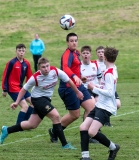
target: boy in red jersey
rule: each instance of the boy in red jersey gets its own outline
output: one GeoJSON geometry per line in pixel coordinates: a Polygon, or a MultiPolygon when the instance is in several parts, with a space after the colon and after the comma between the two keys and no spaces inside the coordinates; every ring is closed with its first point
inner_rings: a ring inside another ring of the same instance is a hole
{"type": "MultiPolygon", "coordinates": [[[[26,82],[32,75],[32,71],[30,65],[30,64],[24,57],[26,50],[26,46],[23,44],[18,44],[16,47],[16,57],[11,60],[7,63],[3,73],[2,80],[2,88],[3,92],[2,93],[3,97],[6,97],[7,93],[8,93],[13,100],[14,101],[16,101],[18,94],[21,89],[22,88],[25,77],[26,77],[26,82]]],[[[30,116],[32,112],[33,108],[31,101],[30,93],[28,91],[21,100],[19,104],[21,108],[20,113],[19,111],[18,117],[16,122],[17,124],[24,120],[27,120],[30,116]],[[30,105],[31,106],[28,106],[27,101],[30,105]]]]}
{"type": "Polygon", "coordinates": [[[101,85],[94,85],[91,81],[88,85],[88,88],[92,90],[95,93],[99,95],[98,97],[98,101],[96,102],[95,107],[89,114],[84,121],[80,126],[80,130],[82,158],[79,160],[92,160],[90,159],[89,150],[89,141],[88,134],[92,137],[99,141],[100,143],[109,148],[110,152],[108,159],[109,160],[114,160],[118,151],[121,147],[119,145],[114,143],[107,138],[103,133],[99,132],[99,129],[106,123],[108,118],[112,115],[116,115],[117,107],[115,96],[117,77],[116,79],[114,71],[115,73],[114,63],[117,57],[119,51],[114,48],[110,47],[106,47],[104,53],[104,62],[106,66],[106,70],[102,76],[102,80],[101,85]]]}
{"type": "MultiPolygon", "coordinates": [[[[61,118],[61,123],[63,130],[70,124],[80,117],[80,107],[81,105],[84,109],[85,110],[84,119],[94,107],[93,102],[92,104],[92,99],[89,93],[82,83],[80,69],[81,66],[80,55],[79,51],[77,50],[78,42],[78,36],[74,33],[69,33],[66,38],[66,40],[68,47],[63,54],[61,58],[61,68],[69,77],[83,94],[84,96],[83,100],[79,100],[72,89],[67,83],[60,81],[59,89],[58,90],[59,94],[65,105],[67,110],[68,110],[68,113],[61,118]]],[[[49,131],[51,142],[57,142],[57,137],[53,130],[54,129],[49,129],[49,131]]]]}

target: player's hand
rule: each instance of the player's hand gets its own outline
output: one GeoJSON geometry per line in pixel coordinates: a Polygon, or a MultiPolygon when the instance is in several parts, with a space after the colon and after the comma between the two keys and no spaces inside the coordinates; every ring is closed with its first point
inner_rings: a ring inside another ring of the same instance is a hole
{"type": "Polygon", "coordinates": [[[12,103],[10,106],[14,111],[18,105],[16,102],[12,103]]]}
{"type": "Polygon", "coordinates": [[[7,93],[8,92],[2,92],[2,96],[5,97],[6,97],[7,93]]]}
{"type": "Polygon", "coordinates": [[[77,98],[81,100],[83,100],[84,96],[82,92],[80,91],[79,90],[76,94],[77,98]]]}
{"type": "Polygon", "coordinates": [[[86,83],[87,81],[87,77],[82,77],[81,79],[83,83],[86,83]]]}
{"type": "Polygon", "coordinates": [[[73,76],[75,83],[76,81],[76,85],[81,85],[82,83],[81,79],[79,78],[75,75],[73,76]]]}
{"type": "Polygon", "coordinates": [[[93,90],[93,89],[95,86],[95,84],[94,86],[92,82],[89,82],[88,85],[88,89],[93,90]]]}

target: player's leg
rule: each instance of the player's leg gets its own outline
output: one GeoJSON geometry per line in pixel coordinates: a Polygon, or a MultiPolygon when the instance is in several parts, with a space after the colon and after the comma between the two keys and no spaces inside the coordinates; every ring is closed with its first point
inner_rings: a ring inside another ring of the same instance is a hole
{"type": "Polygon", "coordinates": [[[9,127],[5,126],[2,127],[1,132],[0,138],[0,142],[2,145],[4,141],[7,136],[12,133],[25,130],[33,129],[37,127],[42,120],[37,114],[32,114],[29,120],[27,121],[22,121],[22,122],[15,125],[9,127]]]}
{"type": "Polygon", "coordinates": [[[85,111],[84,116],[84,120],[90,112],[90,111],[94,109],[95,105],[95,101],[94,96],[93,98],[89,90],[87,90],[82,84],[79,88],[79,90],[83,93],[84,97],[82,101],[81,99],[81,105],[84,109],[85,111]]]}
{"type": "Polygon", "coordinates": [[[64,149],[77,149],[75,148],[70,144],[68,143],[67,142],[63,131],[60,120],[60,116],[58,112],[54,107],[53,110],[50,111],[46,116],[52,120],[53,125],[53,129],[57,136],[61,142],[63,150],[64,149]]]}
{"type": "MultiPolygon", "coordinates": [[[[77,97],[74,91],[70,88],[65,89],[61,88],[59,88],[58,91],[60,96],[64,103],[66,108],[68,111],[68,113],[64,115],[61,119],[61,123],[63,130],[70,124],[74,121],[79,118],[80,114],[80,101],[77,97]]],[[[57,137],[53,129],[54,128],[50,128],[49,130],[49,134],[50,136],[51,142],[56,143],[57,141],[57,137]]]]}
{"type": "Polygon", "coordinates": [[[86,117],[86,118],[80,126],[80,132],[81,146],[81,152],[82,156],[81,160],[87,160],[85,159],[90,160],[92,159],[90,159],[89,150],[89,141],[88,130],[93,120],[92,118],[88,117],[86,117]]]}
{"type": "Polygon", "coordinates": [[[34,106],[33,105],[31,101],[31,94],[27,91],[25,95],[24,96],[25,99],[28,103],[29,104],[28,107],[24,120],[28,120],[33,111],[34,106]]]}
{"type": "Polygon", "coordinates": [[[34,67],[35,73],[37,70],[37,56],[35,55],[33,55],[34,67]]]}
{"type": "Polygon", "coordinates": [[[36,62],[35,62],[37,67],[35,68],[37,69],[36,72],[38,69],[38,61],[40,57],[41,59],[42,55],[36,55],[36,62]]]}
{"type": "Polygon", "coordinates": [[[109,148],[110,152],[108,159],[109,160],[114,160],[114,157],[115,159],[117,153],[120,148],[119,145],[116,144],[109,140],[103,133],[99,132],[98,132],[100,128],[104,125],[110,115],[111,115],[108,111],[104,110],[101,109],[96,107],[95,110],[95,116],[94,114],[93,119],[94,119],[88,131],[89,135],[99,141],[100,143],[109,148]]]}
{"type": "Polygon", "coordinates": [[[19,105],[21,108],[17,118],[16,124],[17,124],[25,120],[26,115],[28,108],[28,104],[25,99],[22,99],[19,104],[19,105]]]}

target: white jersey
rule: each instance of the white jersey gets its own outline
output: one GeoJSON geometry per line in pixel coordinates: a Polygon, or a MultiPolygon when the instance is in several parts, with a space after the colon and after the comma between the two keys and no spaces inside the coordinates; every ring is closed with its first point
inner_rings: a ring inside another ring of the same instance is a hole
{"type": "Polygon", "coordinates": [[[106,68],[106,66],[102,60],[102,62],[97,60],[97,63],[100,69],[102,74],[105,72],[106,68]]]}
{"type": "Polygon", "coordinates": [[[115,96],[116,86],[117,80],[115,76],[115,69],[114,67],[112,68],[106,69],[106,70],[102,76],[102,80],[101,85],[98,85],[98,87],[94,87],[93,92],[99,95],[98,98],[98,100],[95,105],[97,106],[95,107],[101,108],[110,112],[111,114],[116,115],[117,107],[115,96]]]}
{"type": "Polygon", "coordinates": [[[98,66],[96,61],[90,61],[90,64],[89,65],[83,64],[83,61],[81,64],[81,69],[80,69],[82,77],[86,77],[87,78],[87,82],[85,83],[82,84],[87,88],[88,88],[88,83],[91,82],[94,84],[97,84],[98,83],[98,79],[100,79],[102,77],[100,68],[98,66]]]}
{"type": "MultiPolygon", "coordinates": [[[[105,72],[106,68],[106,66],[104,62],[102,60],[102,62],[97,60],[98,67],[100,68],[102,74],[105,72]]],[[[115,72],[115,76],[118,80],[118,73],[116,65],[114,65],[115,72]]]]}
{"type": "Polygon", "coordinates": [[[38,71],[34,74],[30,78],[27,82],[23,87],[25,90],[30,90],[28,89],[32,88],[31,93],[31,97],[38,98],[36,97],[41,97],[43,96],[51,98],[51,97],[53,94],[55,85],[57,84],[58,80],[59,77],[63,82],[68,82],[69,80],[69,78],[66,73],[59,69],[55,67],[50,66],[50,71],[48,75],[44,75],[40,72],[42,71],[38,71]]]}

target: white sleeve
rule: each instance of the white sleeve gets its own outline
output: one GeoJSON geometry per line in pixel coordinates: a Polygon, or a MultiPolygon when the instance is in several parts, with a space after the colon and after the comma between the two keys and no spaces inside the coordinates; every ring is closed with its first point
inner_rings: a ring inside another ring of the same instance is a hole
{"type": "Polygon", "coordinates": [[[58,77],[64,82],[68,82],[69,80],[69,78],[67,74],[63,71],[57,68],[58,73],[58,77]]]}
{"type": "Polygon", "coordinates": [[[115,92],[114,79],[113,75],[109,73],[105,75],[105,89],[101,89],[101,88],[94,87],[93,92],[99,95],[100,94],[101,94],[108,97],[112,97],[115,92]]]}
{"type": "Polygon", "coordinates": [[[25,83],[23,87],[26,91],[33,87],[34,85],[35,87],[35,80],[33,76],[31,76],[29,80],[28,79],[27,83],[25,83]]]}

